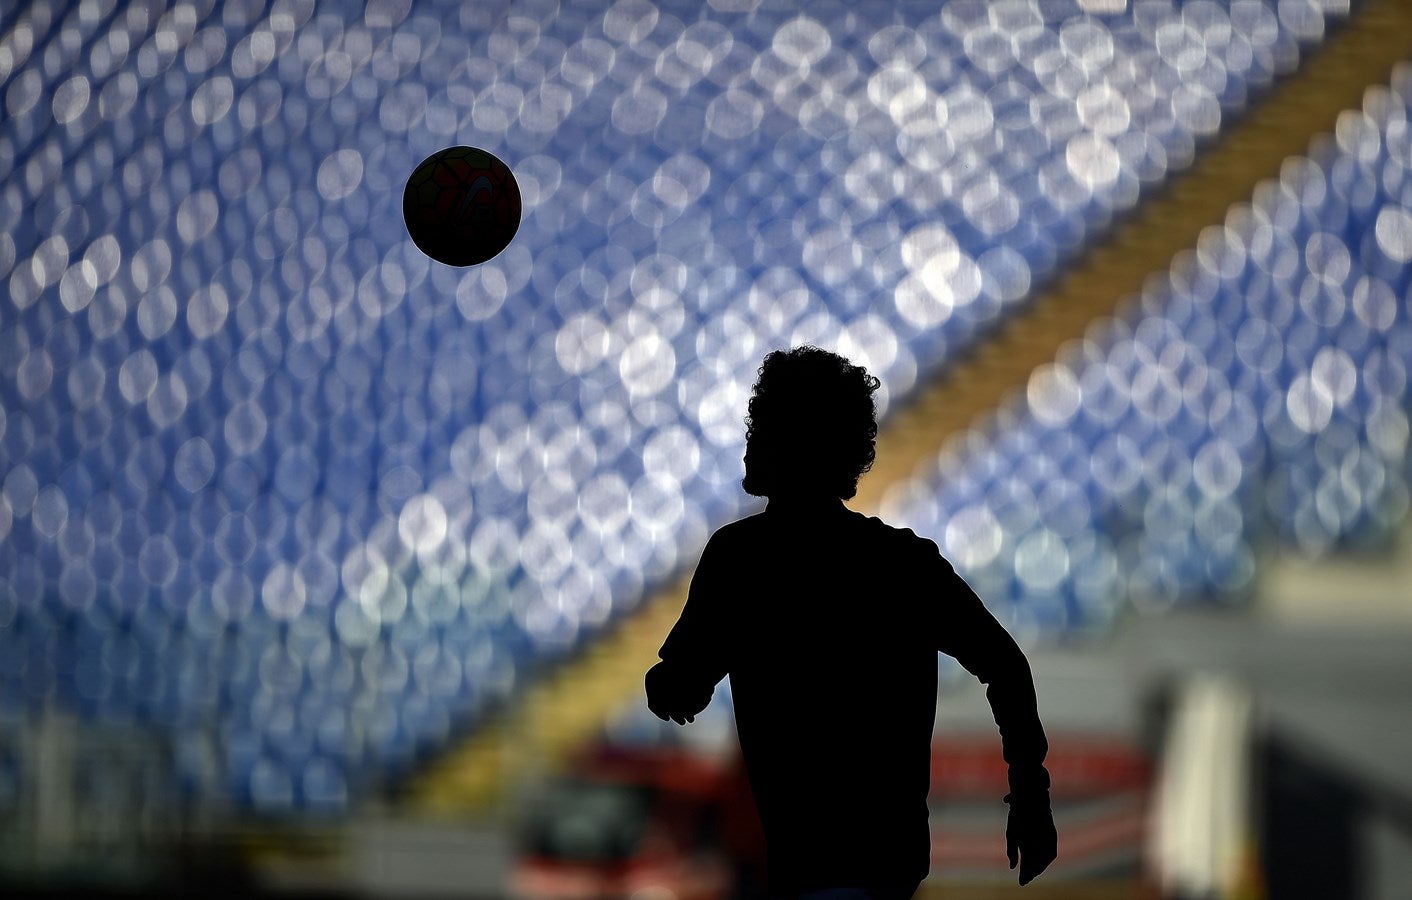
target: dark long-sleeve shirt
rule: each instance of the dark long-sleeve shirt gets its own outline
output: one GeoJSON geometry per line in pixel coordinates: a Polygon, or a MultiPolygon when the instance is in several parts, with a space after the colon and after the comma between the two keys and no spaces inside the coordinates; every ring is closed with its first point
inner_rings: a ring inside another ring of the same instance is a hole
{"type": "Polygon", "coordinates": [[[650,705],[695,713],[706,704],[720,678],[730,675],[742,755],[765,833],[771,890],[784,893],[824,885],[895,884],[923,879],[931,867],[928,810],[930,749],[937,699],[937,651],[951,655],[987,686],[987,695],[1000,731],[1013,797],[1047,801],[1046,740],[1039,718],[1032,676],[1024,653],[929,540],[854,512],[832,499],[806,503],[773,501],[765,512],[725,526],[712,535],[693,578],[686,605],[646,680],[650,705]]]}

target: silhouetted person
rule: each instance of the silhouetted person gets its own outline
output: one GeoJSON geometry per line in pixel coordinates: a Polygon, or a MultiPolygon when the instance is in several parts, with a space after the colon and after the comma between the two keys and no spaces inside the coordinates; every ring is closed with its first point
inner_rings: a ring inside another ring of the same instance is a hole
{"type": "Polygon", "coordinates": [[[1014,641],[930,541],[844,507],[874,459],[876,378],[837,355],[810,346],[767,355],[750,399],[743,487],[750,494],[770,498],[766,511],[721,527],[709,540],[693,578],[686,604],[645,681],[650,710],[683,725],[706,707],[720,678],[730,674],[740,747],[765,834],[770,889],[773,896],[908,898],[930,871],[929,819],[930,749],[938,694],[937,651],[948,653],[985,684],[1009,768],[1007,854],[1025,885],[1056,857],[1056,834],[1049,805],[1049,777],[1043,763],[1047,750],[1028,661],[1014,641]]]}

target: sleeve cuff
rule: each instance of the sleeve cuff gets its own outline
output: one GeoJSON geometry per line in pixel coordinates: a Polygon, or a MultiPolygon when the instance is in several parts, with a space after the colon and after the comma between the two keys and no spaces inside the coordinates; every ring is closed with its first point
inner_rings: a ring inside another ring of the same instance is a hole
{"type": "Polygon", "coordinates": [[[1041,765],[1036,767],[1018,770],[1011,768],[1008,779],[1010,791],[1006,796],[1006,802],[1013,802],[1028,803],[1032,800],[1042,800],[1047,806],[1049,799],[1049,793],[1051,782],[1048,770],[1041,765]]]}
{"type": "Polygon", "coordinates": [[[1023,809],[1049,809],[1051,805],[1049,790],[1042,790],[1025,793],[1012,792],[1004,796],[1003,801],[1010,805],[1012,809],[1018,808],[1023,809]]]}

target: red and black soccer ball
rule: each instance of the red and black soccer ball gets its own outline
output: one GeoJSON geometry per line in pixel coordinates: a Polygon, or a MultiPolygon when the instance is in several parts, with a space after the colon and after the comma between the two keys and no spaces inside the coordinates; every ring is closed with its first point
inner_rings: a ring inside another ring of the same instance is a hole
{"type": "Polygon", "coordinates": [[[433,259],[451,266],[468,266],[482,263],[496,256],[507,246],[518,230],[521,216],[521,195],[512,171],[498,158],[486,151],[469,146],[456,146],[436,152],[418,165],[407,181],[403,202],[404,220],[412,240],[421,251],[433,259]]]}

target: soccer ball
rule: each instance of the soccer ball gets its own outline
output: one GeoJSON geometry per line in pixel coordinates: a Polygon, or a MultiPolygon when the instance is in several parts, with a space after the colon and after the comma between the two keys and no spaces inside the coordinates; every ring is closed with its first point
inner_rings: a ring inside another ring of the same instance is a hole
{"type": "Polygon", "coordinates": [[[492,259],[505,248],[518,230],[521,214],[521,196],[513,173],[501,160],[484,150],[466,146],[457,146],[442,150],[428,157],[413,171],[406,184],[403,203],[404,219],[412,240],[421,251],[433,259],[451,266],[470,266],[492,259]]]}

